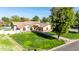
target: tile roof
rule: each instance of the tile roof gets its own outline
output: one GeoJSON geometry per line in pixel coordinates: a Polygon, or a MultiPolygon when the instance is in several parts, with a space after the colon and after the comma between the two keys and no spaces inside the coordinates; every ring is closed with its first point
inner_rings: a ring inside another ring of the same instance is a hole
{"type": "Polygon", "coordinates": [[[39,23],[37,24],[41,27],[44,27],[50,24],[44,23],[39,23]]]}
{"type": "Polygon", "coordinates": [[[27,21],[25,22],[13,22],[13,25],[15,25],[19,28],[21,28],[27,25],[28,25],[32,26],[37,24],[41,27],[44,27],[48,25],[49,24],[44,23],[40,23],[36,21],[27,21]]]}
{"type": "Polygon", "coordinates": [[[31,26],[37,23],[38,23],[40,22],[31,21],[27,21],[25,22],[13,22],[13,25],[15,25],[19,28],[21,28],[27,25],[30,25],[31,26]]]}

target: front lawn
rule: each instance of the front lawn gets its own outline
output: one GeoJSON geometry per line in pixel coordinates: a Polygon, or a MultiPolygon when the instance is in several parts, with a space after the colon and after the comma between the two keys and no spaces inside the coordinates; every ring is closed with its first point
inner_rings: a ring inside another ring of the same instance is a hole
{"type": "Polygon", "coordinates": [[[70,39],[79,39],[79,33],[74,32],[70,32],[68,33],[62,35],[62,36],[70,39]]]}
{"type": "Polygon", "coordinates": [[[8,37],[4,35],[0,35],[0,51],[14,51],[18,50],[15,46],[17,45],[13,44],[13,42],[12,42],[7,38],[8,37]]]}
{"type": "MultiPolygon", "coordinates": [[[[79,39],[79,33],[70,31],[71,32],[61,35],[61,36],[66,38],[73,39],[79,39]]],[[[53,35],[52,36],[57,34],[54,32],[50,32],[48,33],[53,35]]]]}
{"type": "Polygon", "coordinates": [[[55,39],[51,38],[53,39],[51,41],[50,38],[46,38],[41,36],[38,36],[37,34],[30,32],[26,32],[28,33],[21,33],[10,35],[10,37],[12,37],[15,41],[21,45],[26,49],[30,49],[33,50],[34,49],[41,50],[45,49],[43,50],[48,49],[61,45],[65,43],[64,42],[63,40],[59,41],[55,39]]]}

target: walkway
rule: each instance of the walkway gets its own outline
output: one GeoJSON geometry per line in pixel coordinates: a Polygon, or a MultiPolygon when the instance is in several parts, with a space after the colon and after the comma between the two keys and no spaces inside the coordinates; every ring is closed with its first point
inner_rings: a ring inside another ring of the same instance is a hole
{"type": "MultiPolygon", "coordinates": [[[[74,39],[70,39],[63,37],[61,37],[60,35],[59,40],[61,39],[65,41],[65,43],[67,43],[75,41],[74,39]]],[[[57,38],[57,35],[53,35],[53,37],[57,38]]]]}

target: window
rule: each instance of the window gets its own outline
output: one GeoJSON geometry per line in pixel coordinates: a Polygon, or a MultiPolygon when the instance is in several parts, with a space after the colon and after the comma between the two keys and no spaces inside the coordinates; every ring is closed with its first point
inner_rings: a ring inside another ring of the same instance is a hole
{"type": "Polygon", "coordinates": [[[20,28],[16,28],[16,30],[20,30],[20,28]]]}

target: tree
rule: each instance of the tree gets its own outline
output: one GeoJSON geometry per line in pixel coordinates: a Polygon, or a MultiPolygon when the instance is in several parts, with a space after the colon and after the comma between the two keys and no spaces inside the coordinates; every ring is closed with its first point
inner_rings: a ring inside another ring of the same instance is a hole
{"type": "Polygon", "coordinates": [[[47,21],[46,17],[43,17],[42,20],[42,22],[46,22],[47,21]]]}
{"type": "Polygon", "coordinates": [[[12,30],[14,27],[14,26],[12,22],[10,24],[12,30]]]}
{"type": "Polygon", "coordinates": [[[34,16],[32,19],[32,21],[40,21],[39,17],[38,16],[34,16]]]}
{"type": "Polygon", "coordinates": [[[19,16],[13,15],[15,16],[11,16],[12,20],[12,21],[16,21],[17,22],[21,21],[21,18],[19,16]]]}
{"type": "Polygon", "coordinates": [[[48,17],[47,18],[47,22],[49,22],[50,24],[51,20],[50,16],[48,17]]]}
{"type": "Polygon", "coordinates": [[[55,7],[51,9],[51,16],[50,14],[51,20],[52,29],[55,33],[56,31],[57,36],[58,34],[58,40],[60,36],[61,35],[68,32],[71,25],[73,25],[73,24],[75,20],[75,15],[72,7],[55,7]]]}
{"type": "Polygon", "coordinates": [[[21,21],[24,22],[25,21],[29,21],[29,18],[21,17],[21,21]]]}
{"type": "Polygon", "coordinates": [[[79,31],[79,9],[76,13],[76,19],[77,23],[78,33],[79,31]]]}
{"type": "Polygon", "coordinates": [[[3,21],[7,24],[11,23],[11,20],[7,17],[3,16],[5,17],[2,17],[2,21],[3,21]]]}
{"type": "Polygon", "coordinates": [[[42,22],[49,22],[49,17],[45,18],[47,17],[43,17],[42,20],[42,22]]]}

